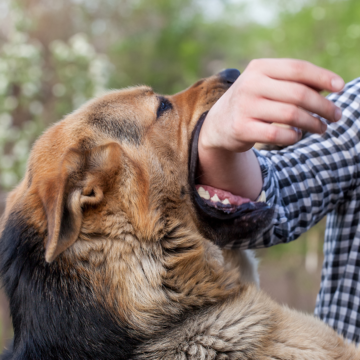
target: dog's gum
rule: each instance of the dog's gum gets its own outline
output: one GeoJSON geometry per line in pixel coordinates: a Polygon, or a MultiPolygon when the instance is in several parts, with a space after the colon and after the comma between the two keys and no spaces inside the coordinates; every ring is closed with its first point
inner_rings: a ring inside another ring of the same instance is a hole
{"type": "Polygon", "coordinates": [[[227,191],[219,189],[206,185],[196,185],[196,188],[198,192],[200,197],[206,200],[210,200],[214,202],[214,203],[219,202],[225,205],[229,204],[239,206],[245,203],[251,202],[250,201],[250,199],[237,196],[227,191]]]}

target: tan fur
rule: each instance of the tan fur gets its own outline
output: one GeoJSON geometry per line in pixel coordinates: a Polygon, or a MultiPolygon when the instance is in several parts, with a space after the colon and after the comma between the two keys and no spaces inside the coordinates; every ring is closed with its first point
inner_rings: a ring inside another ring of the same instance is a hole
{"type": "Polygon", "coordinates": [[[191,190],[188,183],[188,151],[191,134],[201,114],[208,110],[227,88],[217,76],[213,76],[176,95],[167,97],[173,108],[156,118],[159,100],[152,90],[144,86],[112,92],[90,102],[49,129],[34,145],[24,180],[8,197],[3,224],[13,211],[26,215],[27,221],[41,233],[48,235],[44,244],[46,261],[64,261],[95,284],[97,299],[110,308],[135,331],[149,339],[137,352],[140,359],[360,359],[360,351],[345,341],[321,321],[277,305],[251,283],[259,284],[251,253],[223,251],[200,234],[196,211],[190,197],[191,190]],[[69,213],[69,222],[64,221],[64,208],[69,213]]]}

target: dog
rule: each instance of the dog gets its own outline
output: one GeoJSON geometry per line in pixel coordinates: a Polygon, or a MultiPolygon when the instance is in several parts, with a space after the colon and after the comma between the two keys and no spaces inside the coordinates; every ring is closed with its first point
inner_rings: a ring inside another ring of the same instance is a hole
{"type": "Polygon", "coordinates": [[[0,268],[4,287],[9,300],[14,332],[13,344],[3,355],[3,359],[85,359],[269,359],[360,359],[360,351],[319,320],[276,304],[256,286],[257,279],[254,264],[249,253],[221,249],[227,244],[239,239],[250,238],[271,222],[273,211],[265,202],[232,202],[221,198],[220,190],[201,187],[196,183],[197,141],[201,125],[211,107],[239,76],[239,71],[231,69],[199,81],[184,91],[172,96],[159,96],[147,85],[111,92],[89,102],[47,130],[37,141],[32,149],[24,179],[8,196],[5,212],[1,220],[0,268]],[[220,196],[205,196],[211,192],[220,196]]]}

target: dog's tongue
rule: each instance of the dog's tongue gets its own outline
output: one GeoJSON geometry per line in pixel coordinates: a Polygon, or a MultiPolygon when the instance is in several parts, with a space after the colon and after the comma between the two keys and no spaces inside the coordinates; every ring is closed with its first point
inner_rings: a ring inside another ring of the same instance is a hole
{"type": "Polygon", "coordinates": [[[216,203],[217,202],[221,202],[226,205],[227,204],[229,204],[239,206],[245,203],[247,203],[251,201],[250,199],[234,195],[231,193],[227,191],[219,189],[206,185],[196,185],[196,188],[200,196],[201,197],[207,200],[210,200],[216,203]]]}

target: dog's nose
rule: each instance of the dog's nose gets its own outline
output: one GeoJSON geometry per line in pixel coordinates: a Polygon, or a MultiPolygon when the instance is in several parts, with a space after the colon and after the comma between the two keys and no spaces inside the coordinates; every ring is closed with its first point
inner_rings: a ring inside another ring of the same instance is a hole
{"type": "Polygon", "coordinates": [[[236,69],[225,69],[219,73],[219,76],[224,80],[232,84],[232,82],[233,84],[238,77],[239,77],[240,73],[240,71],[236,69]]]}

